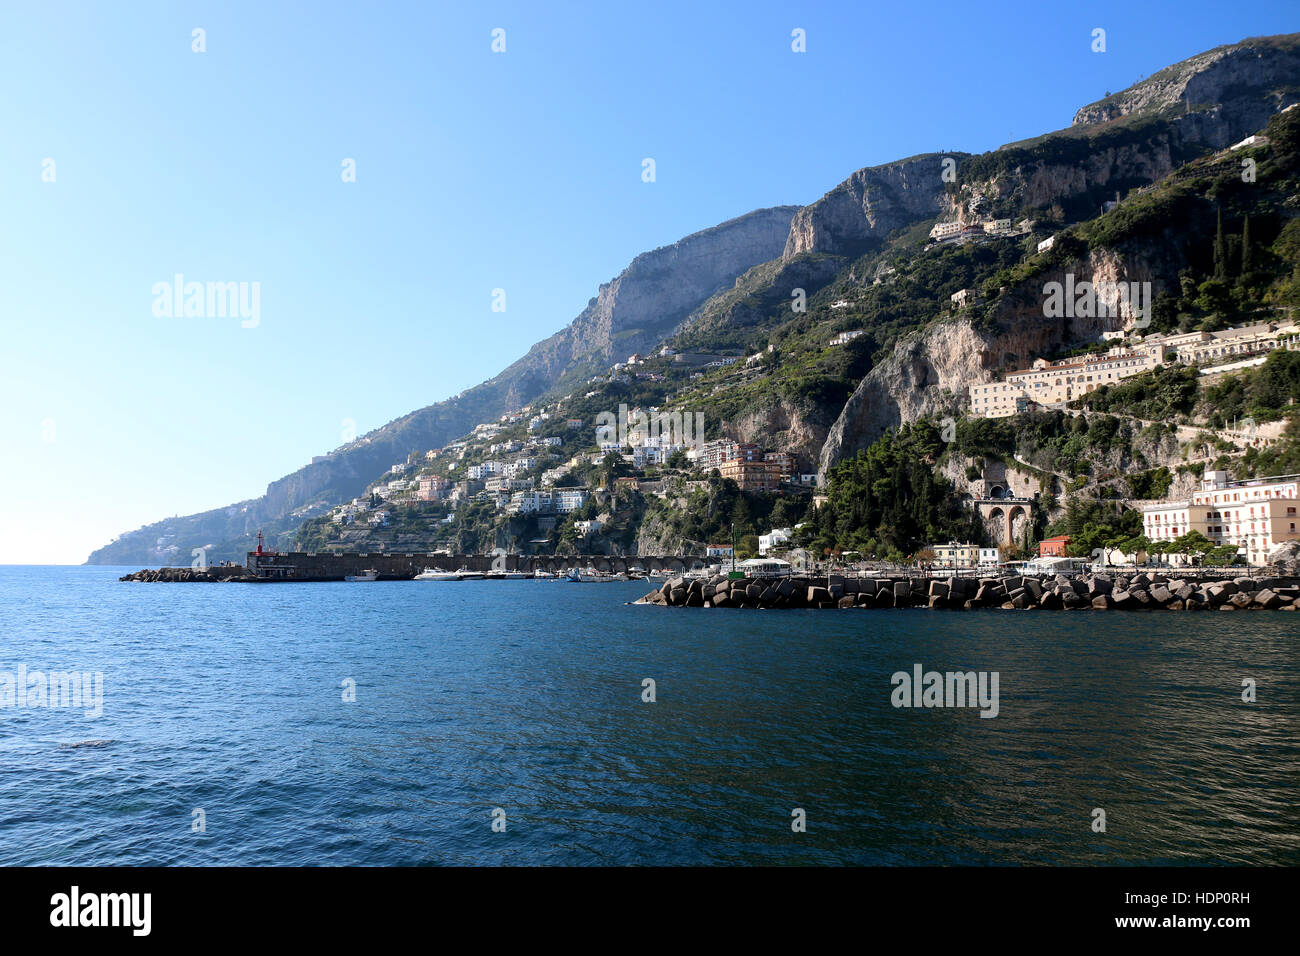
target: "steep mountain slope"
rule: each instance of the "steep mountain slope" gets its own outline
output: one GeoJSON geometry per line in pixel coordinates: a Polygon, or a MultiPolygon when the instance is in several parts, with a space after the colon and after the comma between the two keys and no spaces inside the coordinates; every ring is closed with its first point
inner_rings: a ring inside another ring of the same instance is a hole
{"type": "Polygon", "coordinates": [[[199,514],[154,523],[115,540],[89,557],[90,564],[125,564],[180,560],[188,564],[193,548],[211,547],[209,559],[242,558],[258,528],[264,528],[273,542],[308,517],[359,494],[373,477],[412,452],[438,447],[483,422],[520,407],[564,382],[579,381],[616,359],[651,348],[706,299],[758,263],[780,256],[796,206],[760,209],[636,257],[618,277],[600,287],[599,292],[569,326],[540,343],[497,376],[453,398],[410,413],[336,450],[270,485],[264,497],[199,514]]]}
{"type": "MultiPolygon", "coordinates": [[[[1034,284],[1067,272],[1152,280],[1157,294],[1170,293],[1192,253],[1163,248],[1158,234],[1143,246],[1061,241],[1048,255],[1034,256],[1038,241],[1099,217],[1104,202],[1125,198],[1109,221],[1122,221],[1129,199],[1197,159],[1257,131],[1281,108],[1300,98],[1300,34],[1248,40],[1191,57],[1130,88],[1079,110],[1070,128],[980,154],[927,154],[860,170],[806,208],[784,207],[757,211],[638,257],[592,299],[570,326],[536,346],[501,374],[467,392],[399,419],[268,487],[262,499],[141,529],[92,555],[91,561],[148,562],[163,558],[154,543],[162,535],[185,558],[186,548],[219,541],[235,557],[259,525],[279,534],[359,491],[392,463],[468,432],[473,426],[542,397],[553,401],[632,352],[649,352],[664,341],[682,348],[748,354],[763,359],[638,396],[704,410],[713,432],[792,451],[805,462],[827,467],[875,440],[884,428],[952,407],[966,386],[1008,363],[1082,343],[1101,329],[1044,318],[1034,284]],[[992,218],[1022,223],[1021,234],[972,246],[927,247],[926,234],[935,221],[973,222],[992,218]],[[952,318],[948,297],[964,288],[981,288],[986,303],[975,313],[952,318]],[[861,332],[849,345],[831,345],[835,334],[861,332]]],[[[1191,231],[1203,239],[1203,207],[1191,231]]]]}

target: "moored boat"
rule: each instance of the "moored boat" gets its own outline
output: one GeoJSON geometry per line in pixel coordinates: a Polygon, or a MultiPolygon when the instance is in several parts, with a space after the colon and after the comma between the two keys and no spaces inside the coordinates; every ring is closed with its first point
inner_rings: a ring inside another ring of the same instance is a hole
{"type": "Polygon", "coordinates": [[[453,571],[444,571],[433,568],[425,568],[421,573],[415,576],[414,580],[421,581],[452,581],[460,579],[458,573],[453,571]]]}
{"type": "Polygon", "coordinates": [[[377,569],[365,569],[358,574],[352,575],[345,575],[344,582],[372,582],[377,580],[379,573],[377,569]]]}
{"type": "Polygon", "coordinates": [[[608,573],[599,571],[593,568],[589,567],[581,570],[576,568],[572,569],[568,572],[568,578],[571,582],[580,583],[601,583],[616,580],[615,576],[608,573]]]}

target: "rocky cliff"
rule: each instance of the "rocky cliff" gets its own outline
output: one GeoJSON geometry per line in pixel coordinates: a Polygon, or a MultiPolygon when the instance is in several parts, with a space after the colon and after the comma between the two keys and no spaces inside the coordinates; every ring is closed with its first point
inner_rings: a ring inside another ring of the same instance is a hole
{"type": "Polygon", "coordinates": [[[905,338],[863,379],[832,426],[820,453],[819,470],[822,474],[842,458],[850,457],[876,440],[888,429],[925,417],[955,416],[964,404],[969,385],[992,381],[997,369],[1026,367],[1035,359],[1082,342],[1095,341],[1102,333],[1118,326],[1111,317],[1052,318],[1044,315],[1044,287],[1051,282],[1065,283],[1069,274],[1075,283],[1152,282],[1152,296],[1159,295],[1164,286],[1153,267],[1157,252],[1144,245],[1127,254],[1100,248],[1079,259],[1070,259],[1046,270],[1000,296],[978,328],[969,313],[938,322],[905,338]]]}
{"type": "Polygon", "coordinates": [[[859,170],[819,200],[800,210],[793,219],[782,257],[790,259],[803,253],[816,252],[853,257],[864,251],[870,240],[883,238],[894,230],[940,214],[944,206],[945,185],[943,159],[948,156],[960,162],[967,154],[926,154],[879,166],[859,170]]]}
{"type": "Polygon", "coordinates": [[[1237,44],[1219,47],[1173,64],[1129,88],[1078,110],[1071,127],[1097,126],[1128,117],[1162,113],[1203,114],[1198,120],[1185,124],[1189,133],[1216,147],[1228,146],[1233,140],[1263,127],[1272,114],[1297,99],[1297,77],[1300,73],[1300,38],[1295,35],[1246,39],[1237,44]]]}
{"type": "Polygon", "coordinates": [[[634,352],[647,351],[663,339],[716,292],[731,285],[750,268],[778,257],[789,235],[791,220],[800,207],[783,206],[758,210],[691,235],[675,243],[637,256],[619,276],[600,286],[598,293],[568,327],[532,347],[527,354],[485,385],[518,383],[517,392],[525,402],[561,381],[568,372],[604,368],[634,352]]]}
{"type": "MultiPolygon", "coordinates": [[[[1077,112],[1071,128],[978,156],[961,153],[928,154],[859,170],[810,206],[761,209],[636,257],[620,275],[602,286],[569,326],[539,343],[499,375],[453,398],[410,413],[268,486],[262,499],[142,528],[90,556],[91,563],[155,561],[158,537],[188,561],[189,548],[225,541],[233,552],[256,527],[287,531],[305,517],[355,495],[391,463],[467,433],[474,424],[569,388],[632,352],[648,352],[676,331],[698,350],[763,348],[766,331],[790,320],[792,289],[858,301],[918,251],[908,227],[980,209],[979,218],[1028,217],[1059,224],[1092,219],[1115,193],[1155,182],[1189,160],[1255,132],[1280,108],[1300,98],[1300,35],[1250,40],[1198,54],[1077,112]],[[945,157],[957,160],[957,180],[945,181],[945,157]],[[892,261],[861,258],[886,248],[892,261]]],[[[1000,296],[987,314],[954,316],[895,341],[895,335],[928,322],[937,311],[913,289],[900,290],[901,302],[925,302],[924,309],[891,308],[884,295],[872,299],[874,312],[843,312],[883,343],[870,372],[836,370],[844,388],[810,409],[771,395],[748,405],[726,426],[733,435],[803,452],[825,467],[874,440],[886,427],[957,409],[969,384],[990,379],[995,371],[1085,341],[1102,331],[1098,320],[1045,318],[1042,285],[1072,271],[1075,279],[1151,281],[1158,296],[1162,278],[1178,276],[1177,254],[1167,242],[1064,261],[1000,296]],[[857,386],[843,408],[833,407],[855,382],[857,386]]],[[[913,279],[943,301],[959,279],[940,264],[913,279]]],[[[812,312],[798,320],[811,327],[826,316],[812,312]]]]}

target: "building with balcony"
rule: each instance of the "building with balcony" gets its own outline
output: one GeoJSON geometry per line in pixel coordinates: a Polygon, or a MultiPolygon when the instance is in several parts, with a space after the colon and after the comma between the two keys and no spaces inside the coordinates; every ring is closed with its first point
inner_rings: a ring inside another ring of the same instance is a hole
{"type": "Polygon", "coordinates": [[[1152,542],[1173,541],[1192,531],[1198,531],[1217,546],[1236,546],[1239,554],[1251,565],[1264,565],[1272,548],[1286,541],[1300,540],[1297,524],[1300,519],[1300,475],[1280,476],[1234,482],[1227,471],[1206,471],[1197,490],[1188,499],[1161,502],[1143,507],[1143,533],[1152,542]]]}

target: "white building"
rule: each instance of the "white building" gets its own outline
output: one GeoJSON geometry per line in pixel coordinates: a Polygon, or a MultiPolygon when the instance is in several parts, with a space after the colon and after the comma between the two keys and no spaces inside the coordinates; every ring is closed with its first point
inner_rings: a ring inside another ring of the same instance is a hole
{"type": "Polygon", "coordinates": [[[793,533],[791,528],[773,529],[769,534],[759,535],[759,555],[766,555],[774,549],[786,546],[791,542],[793,533]]]}
{"type": "Polygon", "coordinates": [[[1300,475],[1232,481],[1227,471],[1206,471],[1199,488],[1188,500],[1163,502],[1143,507],[1144,534],[1151,542],[1172,541],[1192,531],[1198,531],[1217,546],[1235,545],[1250,565],[1264,565],[1270,551],[1282,542],[1300,539],[1297,529],[1297,509],[1300,505],[1300,475]]]}
{"type": "Polygon", "coordinates": [[[553,495],[554,507],[557,512],[566,513],[581,509],[586,503],[589,494],[586,489],[576,488],[560,488],[554,490],[553,495]]]}
{"type": "Polygon", "coordinates": [[[948,223],[937,223],[931,230],[929,234],[931,239],[942,241],[944,239],[959,235],[963,228],[963,224],[959,222],[950,222],[948,223]]]}
{"type": "Polygon", "coordinates": [[[512,513],[548,513],[555,510],[552,492],[537,490],[519,491],[511,494],[506,510],[512,513]]]}

